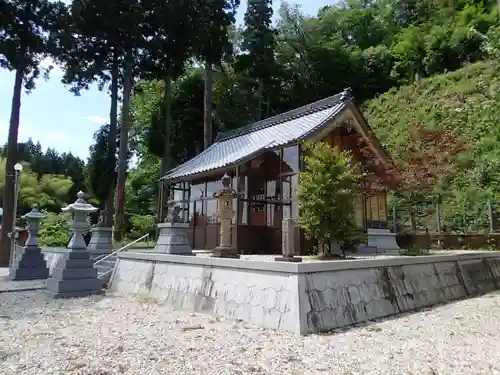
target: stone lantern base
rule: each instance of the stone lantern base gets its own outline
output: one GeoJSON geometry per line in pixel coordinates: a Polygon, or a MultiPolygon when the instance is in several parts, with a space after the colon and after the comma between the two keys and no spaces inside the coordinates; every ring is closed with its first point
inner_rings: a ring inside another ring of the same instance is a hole
{"type": "Polygon", "coordinates": [[[189,241],[188,234],[190,229],[189,224],[181,223],[158,223],[159,233],[157,241],[153,252],[176,255],[186,255],[191,256],[195,255],[192,251],[189,241]]]}
{"type": "Polygon", "coordinates": [[[110,254],[114,251],[113,242],[113,237],[112,235],[113,229],[108,227],[95,227],[90,230],[92,234],[90,241],[87,248],[93,256],[97,256],[103,254],[110,254]]]}
{"type": "Polygon", "coordinates": [[[217,247],[213,250],[212,257],[221,258],[226,258],[239,259],[240,255],[238,254],[237,249],[230,247],[219,247],[221,246],[217,247]]]}
{"type": "Polygon", "coordinates": [[[51,277],[47,281],[47,293],[56,298],[83,297],[103,293],[102,287],[102,283],[97,277],[97,270],[93,265],[93,261],[90,254],[87,250],[68,250],[59,260],[55,268],[53,269],[51,277]]]}
{"type": "Polygon", "coordinates": [[[10,270],[10,278],[15,281],[26,280],[30,280],[47,279],[49,276],[49,268],[48,268],[45,260],[40,248],[36,246],[25,246],[23,252],[19,260],[16,260],[16,262],[10,270]]]}

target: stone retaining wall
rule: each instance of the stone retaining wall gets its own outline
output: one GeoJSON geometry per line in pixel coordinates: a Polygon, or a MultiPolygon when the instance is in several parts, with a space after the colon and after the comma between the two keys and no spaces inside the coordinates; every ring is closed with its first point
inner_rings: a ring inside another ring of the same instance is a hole
{"type": "Polygon", "coordinates": [[[299,333],[319,332],[408,311],[490,291],[498,288],[500,281],[500,253],[486,253],[413,257],[400,257],[371,260],[353,260],[320,262],[288,263],[195,257],[127,252],[120,255],[111,282],[110,290],[118,293],[149,296],[173,307],[198,312],[203,312],[243,320],[265,328],[283,329],[299,333]]]}

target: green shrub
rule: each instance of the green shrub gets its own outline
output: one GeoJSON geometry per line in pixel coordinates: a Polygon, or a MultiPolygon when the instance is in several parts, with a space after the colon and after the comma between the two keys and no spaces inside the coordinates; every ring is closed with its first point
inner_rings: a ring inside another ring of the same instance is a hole
{"type": "Polygon", "coordinates": [[[319,244],[318,248],[322,256],[330,256],[334,246],[339,245],[345,257],[345,250],[352,250],[359,241],[356,227],[354,201],[356,193],[356,187],[361,177],[356,171],[357,169],[350,154],[334,148],[323,142],[307,143],[304,145],[306,169],[300,173],[298,190],[299,212],[298,227],[302,229],[306,238],[317,240],[319,244]]]}
{"type": "Polygon", "coordinates": [[[65,247],[68,245],[72,232],[70,225],[71,214],[57,214],[44,212],[47,216],[41,224],[41,229],[38,235],[38,239],[40,247],[65,247]]]}
{"type": "Polygon", "coordinates": [[[131,217],[132,228],[129,235],[131,239],[136,239],[146,234],[153,236],[156,230],[157,224],[157,220],[156,216],[152,215],[135,215],[131,217]]]}

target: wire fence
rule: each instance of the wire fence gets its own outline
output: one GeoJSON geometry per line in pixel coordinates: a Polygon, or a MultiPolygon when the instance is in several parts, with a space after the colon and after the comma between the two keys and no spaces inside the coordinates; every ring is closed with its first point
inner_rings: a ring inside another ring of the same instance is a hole
{"type": "Polygon", "coordinates": [[[409,231],[437,233],[462,234],[493,233],[500,231],[499,221],[500,215],[500,202],[485,201],[467,202],[447,201],[439,203],[429,203],[410,205],[393,199],[389,204],[389,220],[395,231],[399,233],[409,231]]]}

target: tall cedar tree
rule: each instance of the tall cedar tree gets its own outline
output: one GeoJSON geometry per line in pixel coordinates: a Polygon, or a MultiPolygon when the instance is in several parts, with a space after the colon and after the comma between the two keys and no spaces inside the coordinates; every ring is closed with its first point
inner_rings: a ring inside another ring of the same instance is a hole
{"type": "Polygon", "coordinates": [[[232,47],[229,41],[229,28],[235,21],[235,14],[240,2],[239,0],[200,0],[200,11],[198,15],[200,28],[197,32],[198,36],[196,49],[197,48],[201,57],[205,63],[204,116],[204,149],[210,146],[213,140],[212,105],[213,77],[213,72],[214,64],[220,63],[224,54],[228,52],[232,47]]]}
{"type": "Polygon", "coordinates": [[[134,77],[138,67],[138,51],[143,45],[143,20],[142,16],[143,12],[142,4],[136,1],[132,5],[122,16],[129,19],[131,25],[123,30],[122,38],[123,48],[125,54],[122,65],[123,79],[122,116],[121,117],[120,126],[117,180],[116,196],[114,237],[117,242],[122,241],[125,233],[125,187],[127,167],[127,163],[129,156],[129,132],[132,125],[131,112],[131,96],[133,88],[134,77]]]}
{"type": "Polygon", "coordinates": [[[94,198],[95,197],[99,202],[99,207],[103,210],[109,195],[109,186],[114,184],[114,173],[116,166],[108,164],[110,159],[109,155],[110,151],[109,146],[109,136],[110,128],[109,124],[101,126],[95,133],[94,136],[95,144],[90,146],[85,178],[87,187],[94,198]]]}
{"type": "Polygon", "coordinates": [[[255,77],[257,80],[257,95],[258,99],[257,114],[257,120],[262,119],[264,113],[263,108],[265,89],[271,79],[275,62],[274,58],[275,40],[275,32],[271,25],[273,12],[271,0],[248,0],[248,6],[244,18],[245,24],[245,28],[243,32],[243,41],[242,48],[249,54],[241,56],[241,64],[244,69],[248,71],[250,77],[255,77]]]}
{"type": "Polygon", "coordinates": [[[0,67],[15,72],[8,138],[5,187],[4,192],[2,225],[0,235],[0,266],[8,266],[10,259],[10,240],[8,235],[13,226],[14,192],[15,185],[13,169],[15,164],[18,160],[18,139],[21,99],[21,93],[23,86],[28,92],[35,88],[35,81],[41,73],[40,62],[51,53],[51,45],[49,35],[50,29],[64,13],[66,8],[62,2],[51,2],[47,0],[0,0],[0,67]]]}
{"type": "MultiPolygon", "coordinates": [[[[88,89],[89,85],[97,81],[101,90],[110,81],[110,125],[108,139],[110,150],[117,150],[118,93],[121,76],[120,68],[126,49],[130,49],[133,44],[129,40],[135,38],[137,27],[133,27],[141,23],[139,16],[137,0],[111,0],[107,1],[91,0],[74,0],[72,4],[72,14],[61,48],[60,59],[65,67],[64,83],[73,84],[72,91],[78,95],[82,89],[88,89]]],[[[109,189],[106,205],[106,223],[109,227],[113,226],[114,202],[114,192],[116,168],[109,170],[113,175],[109,189]]],[[[108,161],[109,167],[114,167],[116,163],[116,152],[108,152],[108,161]]]]}
{"type": "Polygon", "coordinates": [[[124,61],[123,74],[123,96],[122,111],[120,131],[120,139],[121,139],[118,156],[117,188],[116,189],[115,224],[114,237],[117,242],[122,241],[124,236],[125,214],[125,188],[127,165],[127,157],[129,152],[128,143],[129,130],[131,126],[130,104],[133,81],[134,61],[134,52],[135,48],[127,48],[124,61]]]}
{"type": "Polygon", "coordinates": [[[170,144],[172,128],[172,119],[171,112],[173,96],[172,80],[180,76],[189,57],[196,35],[198,19],[197,14],[198,10],[194,1],[186,0],[143,0],[144,20],[144,34],[146,39],[141,68],[142,67],[143,76],[163,80],[165,89],[162,112],[163,126],[161,130],[152,127],[151,131],[159,135],[162,141],[161,145],[154,141],[155,146],[151,147],[151,151],[161,157],[161,173],[165,174],[171,167],[171,153],[170,144]]]}
{"type": "MultiPolygon", "coordinates": [[[[175,81],[175,87],[171,109],[172,127],[170,146],[170,156],[173,165],[177,165],[190,159],[200,152],[200,147],[203,143],[203,127],[204,113],[202,104],[204,99],[204,69],[188,68],[185,73],[175,81]]],[[[152,105],[156,110],[151,113],[148,119],[151,123],[146,130],[146,141],[148,150],[153,150],[156,156],[160,156],[163,145],[163,119],[162,115],[158,109],[163,107],[163,103],[164,97],[162,92],[159,97],[155,91],[154,95],[146,88],[145,100],[144,104],[135,104],[134,108],[137,112],[138,107],[144,105],[149,106],[152,100],[155,104],[152,105]]],[[[136,92],[144,89],[144,87],[139,86],[136,92]]]]}

